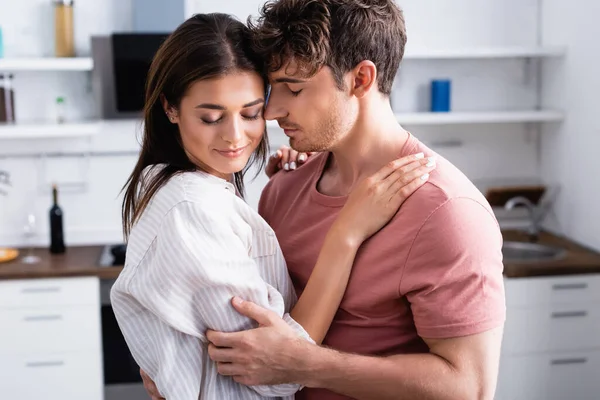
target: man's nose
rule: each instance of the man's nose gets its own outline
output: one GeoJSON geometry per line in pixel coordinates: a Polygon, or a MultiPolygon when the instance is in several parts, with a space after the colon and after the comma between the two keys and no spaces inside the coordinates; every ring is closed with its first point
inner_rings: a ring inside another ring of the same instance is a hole
{"type": "Polygon", "coordinates": [[[279,102],[276,95],[271,91],[268,101],[264,111],[264,118],[267,120],[275,120],[287,116],[287,113],[281,102],[279,102]]]}

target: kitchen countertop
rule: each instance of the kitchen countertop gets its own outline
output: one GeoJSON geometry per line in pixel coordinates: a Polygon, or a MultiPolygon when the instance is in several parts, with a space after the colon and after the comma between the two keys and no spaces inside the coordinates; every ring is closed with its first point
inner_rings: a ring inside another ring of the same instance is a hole
{"type": "Polygon", "coordinates": [[[33,253],[41,258],[41,262],[34,264],[24,264],[19,260],[27,253],[27,249],[20,249],[20,254],[18,258],[10,262],[0,263],[0,280],[11,279],[61,278],[62,277],[85,276],[96,276],[102,279],[115,279],[121,271],[123,267],[103,267],[99,266],[99,259],[104,246],[75,246],[67,248],[65,254],[55,255],[50,254],[48,248],[38,248],[34,249],[33,253]]]}
{"type": "MultiPolygon", "coordinates": [[[[505,263],[504,270],[504,275],[509,278],[529,277],[540,276],[552,276],[578,274],[600,273],[600,254],[575,243],[568,239],[546,232],[542,232],[537,243],[547,245],[561,247],[567,250],[566,256],[560,260],[542,261],[537,261],[534,263],[523,263],[517,264],[505,263]]],[[[527,234],[521,231],[513,230],[504,230],[503,235],[504,241],[517,241],[528,242],[527,234]]]]}
{"type": "MultiPolygon", "coordinates": [[[[66,253],[59,255],[51,255],[47,248],[36,248],[33,253],[41,257],[41,261],[36,264],[24,264],[19,260],[27,251],[22,249],[19,258],[10,262],[0,263],[0,280],[17,279],[54,278],[80,276],[94,276],[104,279],[116,279],[122,270],[122,266],[100,267],[99,263],[100,255],[105,246],[74,246],[68,248],[66,253]]],[[[542,232],[539,239],[538,243],[562,247],[568,250],[567,256],[560,260],[537,262],[529,264],[517,264],[505,263],[504,272],[505,277],[511,278],[596,273],[600,273],[600,254],[585,248],[569,240],[547,232],[542,232]]],[[[527,236],[524,232],[513,230],[504,230],[503,235],[505,241],[528,241],[527,236]]]]}

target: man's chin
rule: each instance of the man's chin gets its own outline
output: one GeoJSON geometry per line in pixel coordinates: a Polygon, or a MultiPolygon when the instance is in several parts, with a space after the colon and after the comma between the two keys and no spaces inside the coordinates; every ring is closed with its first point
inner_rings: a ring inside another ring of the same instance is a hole
{"type": "Polygon", "coordinates": [[[296,138],[290,138],[289,140],[289,144],[292,149],[298,152],[303,153],[314,152],[318,152],[323,151],[323,149],[317,148],[318,147],[301,141],[296,138]]]}

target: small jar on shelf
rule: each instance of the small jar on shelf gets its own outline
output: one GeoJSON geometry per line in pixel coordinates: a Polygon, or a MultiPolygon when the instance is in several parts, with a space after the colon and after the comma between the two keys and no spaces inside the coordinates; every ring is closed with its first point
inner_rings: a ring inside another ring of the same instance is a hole
{"type": "Polygon", "coordinates": [[[54,0],[55,44],[55,53],[56,57],[75,57],[74,32],[73,0],[54,0]]]}
{"type": "Polygon", "coordinates": [[[64,123],[66,120],[66,106],[64,97],[57,97],[56,100],[56,121],[59,125],[60,124],[64,123]]]}
{"type": "Polygon", "coordinates": [[[14,91],[12,83],[13,75],[11,74],[8,75],[0,74],[0,122],[8,123],[15,122],[14,94],[14,91]]]}

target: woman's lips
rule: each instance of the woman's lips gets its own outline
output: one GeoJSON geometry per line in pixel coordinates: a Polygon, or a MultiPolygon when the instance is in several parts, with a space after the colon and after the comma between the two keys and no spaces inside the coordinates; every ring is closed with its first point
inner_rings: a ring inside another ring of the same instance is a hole
{"type": "Polygon", "coordinates": [[[242,155],[248,146],[244,146],[236,149],[231,150],[225,149],[227,150],[216,150],[218,153],[228,158],[236,158],[242,155]]]}

